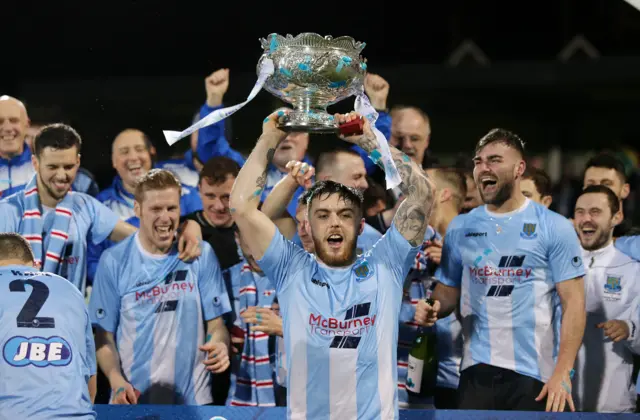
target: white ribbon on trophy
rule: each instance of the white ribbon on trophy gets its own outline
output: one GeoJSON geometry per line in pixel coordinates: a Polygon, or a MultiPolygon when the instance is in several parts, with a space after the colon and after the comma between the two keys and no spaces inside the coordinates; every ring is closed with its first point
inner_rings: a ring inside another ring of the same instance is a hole
{"type": "Polygon", "coordinates": [[[361,91],[356,98],[355,103],[355,111],[369,120],[372,130],[376,136],[379,148],[379,155],[375,151],[369,156],[376,164],[380,160],[384,167],[386,186],[387,189],[392,189],[398,186],[402,181],[394,162],[391,153],[387,140],[384,136],[375,126],[377,120],[379,115],[375,110],[364,91],[361,91]]]}
{"type": "Polygon", "coordinates": [[[214,124],[225,119],[243,107],[252,100],[260,92],[268,77],[272,75],[274,71],[274,65],[272,59],[265,59],[260,68],[258,80],[245,101],[236,105],[216,110],[181,132],[171,131],[163,131],[166,141],[171,146],[181,139],[204,127],[214,124]]]}

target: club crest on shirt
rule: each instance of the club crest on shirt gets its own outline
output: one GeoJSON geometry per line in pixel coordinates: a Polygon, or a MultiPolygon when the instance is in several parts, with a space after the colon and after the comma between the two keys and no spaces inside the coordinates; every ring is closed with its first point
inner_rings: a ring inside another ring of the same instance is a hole
{"type": "Polygon", "coordinates": [[[363,281],[368,279],[372,277],[374,273],[373,269],[366,259],[356,264],[353,270],[358,281],[363,281]]]}
{"type": "Polygon", "coordinates": [[[522,231],[519,235],[524,239],[534,239],[537,237],[536,228],[536,224],[534,223],[524,223],[523,226],[522,231]]]}
{"type": "Polygon", "coordinates": [[[621,284],[621,280],[622,276],[618,276],[612,275],[607,274],[606,281],[604,287],[605,299],[610,300],[620,300],[622,288],[621,284]]]}

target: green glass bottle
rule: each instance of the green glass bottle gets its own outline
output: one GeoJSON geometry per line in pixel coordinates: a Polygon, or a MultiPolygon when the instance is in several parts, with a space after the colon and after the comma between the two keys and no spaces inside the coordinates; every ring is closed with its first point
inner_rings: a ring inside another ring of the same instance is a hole
{"type": "MultiPolygon", "coordinates": [[[[406,384],[406,388],[409,395],[424,398],[433,396],[436,384],[438,366],[437,351],[437,338],[434,327],[420,327],[417,332],[414,342],[409,354],[406,384]]],[[[428,297],[427,301],[430,305],[434,304],[433,300],[428,297]]]]}

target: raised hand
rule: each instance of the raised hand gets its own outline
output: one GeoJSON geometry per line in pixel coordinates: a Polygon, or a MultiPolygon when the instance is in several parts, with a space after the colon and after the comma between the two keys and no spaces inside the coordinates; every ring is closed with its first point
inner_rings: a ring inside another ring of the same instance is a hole
{"type": "Polygon", "coordinates": [[[215,71],[205,79],[205,87],[207,95],[207,105],[211,107],[221,106],[224,95],[227,91],[229,84],[229,69],[224,68],[215,71]]]}
{"type": "Polygon", "coordinates": [[[364,85],[365,92],[369,98],[372,106],[378,110],[383,110],[387,108],[387,99],[389,92],[389,85],[387,81],[379,75],[368,73],[365,78],[364,85]]]}
{"type": "Polygon", "coordinates": [[[347,114],[335,114],[334,116],[335,120],[339,125],[347,123],[357,119],[363,119],[363,130],[362,134],[358,135],[345,136],[341,134],[338,135],[339,138],[345,141],[362,147],[366,151],[374,150],[377,146],[377,142],[376,137],[371,127],[371,125],[367,119],[362,117],[358,112],[351,112],[347,114]]]}
{"type": "Polygon", "coordinates": [[[286,167],[289,171],[289,175],[301,186],[306,189],[311,187],[313,183],[313,177],[315,174],[315,168],[312,166],[304,162],[292,160],[287,163],[286,167]]]}

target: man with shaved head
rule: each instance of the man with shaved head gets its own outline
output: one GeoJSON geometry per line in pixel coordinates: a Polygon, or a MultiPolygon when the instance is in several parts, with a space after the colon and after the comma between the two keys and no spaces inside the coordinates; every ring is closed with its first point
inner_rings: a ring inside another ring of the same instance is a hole
{"type": "MultiPolygon", "coordinates": [[[[31,150],[25,141],[30,127],[30,122],[25,105],[17,99],[3,94],[0,98],[0,197],[8,196],[23,190],[35,173],[32,163],[32,155],[31,150]]],[[[77,171],[72,187],[73,190],[95,196],[98,191],[98,186],[90,173],[82,168],[77,171]]]]}

